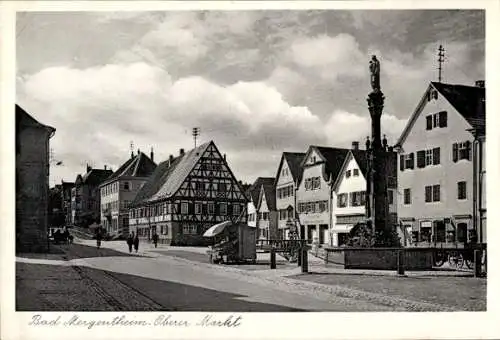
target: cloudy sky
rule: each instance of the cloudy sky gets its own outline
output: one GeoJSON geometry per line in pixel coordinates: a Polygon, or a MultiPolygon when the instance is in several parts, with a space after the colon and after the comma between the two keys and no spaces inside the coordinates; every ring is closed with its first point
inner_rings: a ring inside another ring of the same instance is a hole
{"type": "Polygon", "coordinates": [[[74,180],[77,174],[83,172],[87,161],[101,169],[105,164],[115,169],[130,156],[130,141],[143,151],[155,150],[155,161],[162,161],[182,148],[193,148],[192,127],[201,127],[201,141],[214,140],[238,178],[252,183],[257,176],[274,176],[282,151],[306,151],[310,144],[348,148],[353,140],[364,141],[370,130],[366,98],[370,90],[368,63],[372,53],[382,62],[381,81],[386,103],[382,124],[391,144],[396,140],[430,80],[437,80],[437,48],[441,43],[445,47],[444,82],[473,84],[475,80],[484,79],[484,13],[480,11],[381,11],[324,10],[320,11],[197,11],[143,12],[30,12],[17,14],[17,102],[40,121],[58,129],[51,141],[54,159],[63,160],[63,166],[51,167],[51,184],[74,180]]]}

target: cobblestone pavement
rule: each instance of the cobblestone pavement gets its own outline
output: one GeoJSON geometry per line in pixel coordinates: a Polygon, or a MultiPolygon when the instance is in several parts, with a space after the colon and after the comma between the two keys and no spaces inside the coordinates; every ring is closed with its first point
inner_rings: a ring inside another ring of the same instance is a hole
{"type": "Polygon", "coordinates": [[[481,278],[467,277],[424,276],[414,277],[368,276],[346,275],[332,274],[315,274],[313,275],[300,275],[290,277],[306,281],[336,286],[343,286],[368,292],[384,294],[390,297],[395,297],[428,302],[445,306],[458,310],[471,311],[486,311],[486,288],[487,284],[486,280],[481,278]]]}
{"type": "MultiPolygon", "coordinates": [[[[205,310],[212,308],[241,308],[245,311],[257,310],[261,311],[274,310],[281,307],[287,310],[362,311],[431,311],[480,310],[482,302],[485,307],[485,296],[477,295],[478,304],[468,303],[451,304],[440,298],[433,298],[423,279],[413,282],[407,278],[383,277],[379,283],[372,284],[374,279],[366,275],[300,275],[300,269],[295,265],[288,266],[284,265],[275,270],[267,269],[265,265],[258,265],[249,271],[237,266],[214,265],[207,263],[206,248],[185,247],[182,251],[177,247],[160,247],[156,249],[144,245],[137,256],[122,256],[129,251],[121,243],[111,242],[102,244],[106,250],[113,251],[115,247],[121,255],[109,257],[88,256],[96,253],[96,249],[87,249],[78,255],[76,250],[74,259],[63,263],[74,267],[88,277],[99,276],[92,280],[98,286],[113,287],[118,280],[123,296],[138,296],[131,301],[139,301],[130,307],[128,302],[119,302],[114,308],[120,310],[159,310],[197,310],[197,302],[205,310]],[[417,294],[405,294],[406,281],[410,287],[417,286],[430,297],[417,294]],[[223,294],[229,294],[224,305],[213,303],[224,299],[223,294]],[[385,279],[400,280],[385,287],[385,279]],[[331,280],[339,277],[344,277],[345,281],[331,280]],[[245,305],[239,305],[235,301],[250,303],[245,305]],[[189,299],[193,296],[200,296],[196,299],[189,299]],[[86,258],[76,259],[81,255],[86,258]]],[[[466,290],[476,288],[464,283],[460,286],[452,286],[447,294],[452,296],[451,290],[456,288],[464,299],[471,294],[466,290]]],[[[312,261],[310,268],[318,271],[321,267],[320,262],[312,261]]],[[[101,292],[112,292],[112,288],[103,288],[101,292]]],[[[449,278],[449,286],[454,278],[449,278]]],[[[27,262],[26,258],[17,260],[27,262]]],[[[91,299],[88,304],[93,307],[91,299]]]]}

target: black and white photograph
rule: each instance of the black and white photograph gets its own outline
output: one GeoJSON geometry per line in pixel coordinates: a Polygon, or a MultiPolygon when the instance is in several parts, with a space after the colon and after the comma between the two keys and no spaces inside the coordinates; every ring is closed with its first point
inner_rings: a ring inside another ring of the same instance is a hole
{"type": "MultiPolygon", "coordinates": [[[[488,312],[488,233],[493,225],[487,218],[487,165],[491,158],[486,143],[486,77],[486,1],[475,8],[307,8],[240,8],[229,3],[227,8],[187,8],[68,10],[53,8],[15,10],[13,62],[12,128],[12,176],[1,179],[13,186],[12,221],[1,222],[13,235],[15,287],[12,296],[15,312],[25,312],[33,337],[38,328],[62,325],[79,329],[137,325],[238,328],[248,315],[291,316],[312,312],[348,312],[357,317],[373,312],[418,312],[417,316],[437,312],[488,312]],[[142,325],[132,312],[157,312],[142,325]],[[184,312],[199,312],[200,318],[183,322],[184,312]],[[109,312],[95,322],[87,312],[109,312]]],[[[405,327],[420,327],[408,320],[405,327]]]]}

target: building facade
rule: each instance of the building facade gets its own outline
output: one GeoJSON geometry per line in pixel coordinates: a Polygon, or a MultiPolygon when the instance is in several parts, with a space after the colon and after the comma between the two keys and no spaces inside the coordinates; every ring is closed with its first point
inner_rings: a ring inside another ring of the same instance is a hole
{"type": "Polygon", "coordinates": [[[278,239],[278,214],[276,209],[275,186],[275,178],[268,178],[263,181],[260,187],[258,202],[256,207],[257,215],[258,238],[267,240],[272,239],[278,239]]]}
{"type": "Polygon", "coordinates": [[[299,234],[302,239],[306,239],[310,243],[315,243],[321,245],[325,245],[330,244],[330,227],[332,224],[332,192],[331,187],[334,179],[336,179],[349,150],[345,149],[310,146],[301,164],[303,171],[302,177],[297,188],[297,201],[296,205],[300,223],[299,234]]]}
{"type": "Polygon", "coordinates": [[[55,129],[40,123],[19,106],[15,104],[16,126],[16,252],[44,252],[48,250],[48,207],[49,185],[49,140],[55,134],[55,129]]]}
{"type": "MultiPolygon", "coordinates": [[[[366,221],[366,194],[367,182],[366,178],[367,174],[367,152],[358,148],[359,143],[353,143],[353,148],[349,151],[337,178],[332,186],[332,213],[331,246],[340,246],[345,245],[350,231],[355,224],[366,221]]],[[[397,224],[397,190],[395,178],[396,174],[396,163],[392,162],[392,170],[386,175],[393,179],[389,181],[390,185],[387,189],[387,202],[391,219],[390,223],[394,226],[397,224]]],[[[391,153],[395,157],[395,153],[391,153]]]]}
{"type": "Polygon", "coordinates": [[[71,219],[72,225],[83,227],[87,227],[93,223],[100,223],[100,194],[99,185],[113,173],[113,171],[105,167],[104,169],[94,169],[87,165],[87,172],[82,176],[80,173],[75,180],[75,184],[71,191],[71,219]]]}
{"type": "Polygon", "coordinates": [[[453,85],[441,83],[431,82],[424,94],[418,106],[409,120],[396,146],[399,154],[398,165],[398,213],[400,222],[405,232],[405,245],[410,246],[426,246],[431,244],[452,245],[473,241],[476,236],[474,217],[477,212],[474,208],[474,169],[472,148],[474,137],[471,130],[478,126],[485,126],[485,114],[484,87],[476,86],[453,85]]]}
{"type": "Polygon", "coordinates": [[[302,174],[301,162],[305,156],[305,153],[300,153],[284,152],[282,155],[276,176],[276,208],[278,212],[278,238],[283,239],[289,239],[289,231],[290,223],[295,223],[297,202],[297,190],[302,174]]]}
{"type": "Polygon", "coordinates": [[[240,184],[235,178],[226,161],[225,156],[221,155],[215,144],[211,141],[186,152],[182,149],[177,157],[170,156],[169,159],[159,164],[148,180],[139,191],[129,210],[129,221],[130,231],[136,233],[142,240],[149,240],[155,231],[159,236],[160,242],[175,245],[205,245],[209,243],[209,239],[204,238],[203,234],[210,226],[228,220],[246,223],[246,211],[247,201],[240,184]]]}
{"type": "Polygon", "coordinates": [[[100,216],[101,224],[109,235],[119,237],[126,237],[129,233],[129,207],[139,191],[155,169],[156,165],[153,160],[154,155],[152,150],[149,157],[142,152],[138,151],[137,155],[131,154],[131,158],[119,167],[111,176],[101,183],[99,187],[100,191],[101,217],[100,216]]]}
{"type": "MultiPolygon", "coordinates": [[[[258,212],[257,207],[259,203],[259,200],[262,184],[266,182],[268,183],[274,181],[274,178],[268,177],[258,177],[252,185],[248,189],[245,193],[248,200],[247,207],[247,226],[258,228],[258,224],[259,216],[258,212]]],[[[256,235],[259,237],[259,233],[257,231],[256,235]]]]}
{"type": "Polygon", "coordinates": [[[61,184],[61,194],[62,208],[64,216],[65,221],[64,225],[68,226],[72,225],[71,199],[71,193],[73,186],[74,188],[74,183],[72,182],[66,182],[62,181],[61,184]]]}

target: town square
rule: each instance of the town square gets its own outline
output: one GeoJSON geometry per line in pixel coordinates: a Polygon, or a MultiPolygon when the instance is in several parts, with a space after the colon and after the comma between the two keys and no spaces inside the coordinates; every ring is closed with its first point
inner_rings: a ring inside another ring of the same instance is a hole
{"type": "Polygon", "coordinates": [[[487,169],[486,116],[485,9],[356,10],[351,9],[201,10],[157,11],[17,11],[16,17],[15,173],[15,311],[30,312],[31,327],[64,326],[92,329],[115,326],[202,327],[231,329],[241,327],[247,313],[360,312],[486,312],[488,272],[487,169]],[[135,319],[125,312],[159,312],[152,320],[135,319]],[[91,319],[78,312],[115,312],[107,319],[91,319]],[[186,321],[177,312],[200,312],[195,321],[186,321]],[[42,312],[72,312],[50,318],[42,312]]]}

